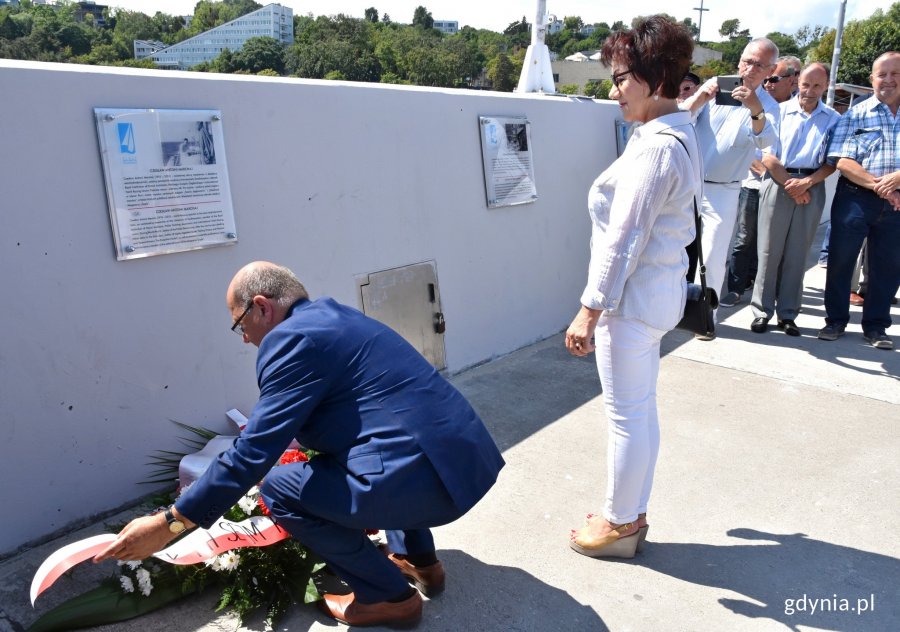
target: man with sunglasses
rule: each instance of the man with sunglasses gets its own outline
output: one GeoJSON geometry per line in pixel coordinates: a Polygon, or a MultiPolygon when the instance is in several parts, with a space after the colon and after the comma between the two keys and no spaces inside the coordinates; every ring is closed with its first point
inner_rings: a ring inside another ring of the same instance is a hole
{"type": "MultiPolygon", "coordinates": [[[[763,90],[762,81],[775,69],[778,47],[768,38],[759,38],[748,43],[742,53],[738,67],[741,83],[730,94],[740,105],[721,105],[711,101],[718,90],[716,78],[707,81],[694,96],[682,103],[681,107],[695,113],[697,134],[703,155],[704,175],[704,193],[700,208],[702,224],[702,250],[704,255],[708,285],[720,295],[724,284],[728,250],[737,216],[741,182],[746,176],[757,150],[771,146],[777,139],[775,120],[779,105],[763,90]]],[[[710,340],[710,336],[698,336],[699,339],[710,340]]]]}
{"type": "Polygon", "coordinates": [[[481,420],[462,395],[408,343],[389,327],[327,297],[313,301],[292,271],[268,262],[254,262],[239,270],[225,295],[235,331],[248,343],[258,346],[257,369],[260,397],[241,435],[167,511],[132,521],[96,559],[141,560],[159,550],[185,528],[209,527],[251,487],[259,482],[262,497],[277,524],[322,558],[353,591],[347,595],[324,594],[320,606],[328,616],[350,625],[414,625],[422,616],[422,598],[408,581],[429,597],[440,593],[446,578],[429,529],[458,519],[480,500],[493,484],[505,462],[481,420]],[[318,453],[308,461],[272,467],[294,439],[318,453]],[[386,530],[387,546],[379,550],[365,534],[371,528],[386,530]]]}
{"type": "Polygon", "coordinates": [[[798,84],[798,77],[802,68],[802,63],[797,57],[791,56],[783,56],[779,58],[774,71],[772,75],[764,79],[763,85],[768,94],[778,103],[783,103],[789,100],[796,93],[798,84]]]}

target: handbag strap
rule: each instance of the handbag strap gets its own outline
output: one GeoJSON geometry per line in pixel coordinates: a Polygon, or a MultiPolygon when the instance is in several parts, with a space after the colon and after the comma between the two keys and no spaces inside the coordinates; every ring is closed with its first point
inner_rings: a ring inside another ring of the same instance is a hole
{"type": "MultiPolygon", "coordinates": [[[[702,250],[702,225],[697,203],[696,194],[693,197],[693,204],[695,223],[696,242],[698,261],[698,267],[700,279],[700,283],[702,290],[704,296],[707,288],[706,279],[706,270],[702,250]]],[[[676,135],[664,132],[659,132],[660,134],[669,136],[673,138],[682,146],[690,158],[690,155],[684,142],[676,135]]]]}

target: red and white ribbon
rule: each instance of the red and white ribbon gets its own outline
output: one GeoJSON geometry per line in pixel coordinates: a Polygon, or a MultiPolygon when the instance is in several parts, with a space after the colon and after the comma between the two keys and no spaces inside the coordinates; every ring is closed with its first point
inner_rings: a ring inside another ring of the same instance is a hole
{"type": "MultiPolygon", "coordinates": [[[[153,557],[173,564],[186,565],[200,563],[233,549],[248,547],[260,547],[272,545],[291,536],[266,516],[254,516],[238,523],[220,518],[210,529],[197,529],[165,549],[154,554],[153,557]]],[[[97,555],[117,538],[117,534],[103,534],[84,539],[60,548],[46,559],[37,571],[31,585],[30,595],[32,606],[43,592],[52,586],[59,577],[73,567],[97,555]]]]}

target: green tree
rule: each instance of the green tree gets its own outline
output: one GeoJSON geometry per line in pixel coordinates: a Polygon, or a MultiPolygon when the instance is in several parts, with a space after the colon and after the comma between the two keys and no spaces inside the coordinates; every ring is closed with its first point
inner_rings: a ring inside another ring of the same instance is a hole
{"type": "Polygon", "coordinates": [[[574,95],[579,94],[579,85],[575,83],[570,83],[568,84],[563,84],[557,87],[557,92],[561,94],[574,95]]]}
{"type": "Polygon", "coordinates": [[[615,22],[614,22],[611,28],[612,31],[625,30],[627,30],[627,28],[624,23],[624,22],[620,20],[615,22]]]}
{"type": "Polygon", "coordinates": [[[379,21],[379,14],[377,9],[373,7],[365,9],[364,16],[365,14],[365,20],[369,22],[376,23],[379,21]]]}
{"type": "Polygon", "coordinates": [[[0,39],[12,40],[25,35],[19,25],[11,16],[8,12],[4,11],[4,13],[0,19],[0,39]]]}
{"type": "Polygon", "coordinates": [[[749,41],[750,37],[749,29],[740,30],[740,19],[730,19],[724,21],[719,29],[719,33],[722,37],[726,37],[733,41],[736,40],[745,40],[749,41]]]}
{"type": "Polygon", "coordinates": [[[610,79],[596,80],[591,80],[587,81],[584,87],[584,95],[597,99],[609,99],[609,94],[612,88],[612,83],[610,79]]]}
{"type": "Polygon", "coordinates": [[[200,0],[195,7],[193,16],[189,30],[190,37],[236,19],[263,6],[251,0],[225,0],[220,2],[207,0],[200,0]]]}
{"type": "Polygon", "coordinates": [[[575,32],[579,32],[584,25],[583,19],[579,16],[565,16],[564,19],[564,28],[575,32]]]}
{"type": "Polygon", "coordinates": [[[92,45],[92,35],[90,27],[84,26],[83,24],[69,23],[63,25],[56,31],[55,36],[61,46],[69,49],[72,55],[82,55],[90,52],[92,45]]]}
{"type": "Polygon", "coordinates": [[[497,91],[510,92],[514,89],[518,82],[518,75],[515,65],[508,55],[504,53],[498,53],[495,57],[488,62],[486,72],[493,85],[493,89],[497,91]]]}
{"type": "Polygon", "coordinates": [[[330,71],[340,71],[348,81],[378,81],[381,71],[378,61],[375,56],[375,41],[373,33],[376,26],[365,20],[339,14],[335,16],[320,16],[306,23],[300,32],[295,32],[295,43],[286,51],[285,70],[290,75],[309,78],[324,78],[330,71]]]}
{"type": "Polygon", "coordinates": [[[522,20],[510,23],[503,32],[503,35],[512,36],[524,33],[530,33],[531,25],[527,21],[525,16],[523,16],[522,20]]]}
{"type": "MultiPolygon", "coordinates": [[[[900,22],[900,2],[894,2],[886,13],[877,9],[869,19],[847,22],[843,35],[837,78],[839,82],[861,85],[870,85],[871,69],[875,59],[884,52],[900,50],[900,30],[897,26],[900,22]]],[[[834,45],[835,31],[828,32],[810,53],[813,61],[831,62],[834,45]]]]}
{"type": "Polygon", "coordinates": [[[731,74],[735,74],[737,69],[737,65],[721,60],[711,60],[702,66],[692,69],[703,81],[715,76],[731,74]]]}
{"type": "Polygon", "coordinates": [[[415,9],[412,22],[412,26],[420,26],[426,29],[432,29],[434,21],[432,15],[425,7],[420,5],[415,9]]]}
{"type": "Polygon", "coordinates": [[[813,27],[806,25],[796,31],[793,37],[801,51],[801,55],[805,56],[807,51],[818,43],[829,30],[827,27],[820,25],[813,27]]]}
{"type": "Polygon", "coordinates": [[[279,74],[283,73],[285,66],[285,59],[284,48],[281,42],[270,36],[261,36],[249,38],[235,55],[235,61],[239,68],[256,74],[263,70],[268,69],[272,70],[279,74]]]}
{"type": "Polygon", "coordinates": [[[778,48],[781,56],[789,55],[794,56],[800,56],[800,48],[793,37],[779,32],[773,32],[766,35],[778,48]]]}
{"type": "Polygon", "coordinates": [[[233,73],[240,69],[240,65],[237,60],[234,53],[229,48],[225,48],[220,54],[219,56],[210,62],[209,67],[210,71],[222,73],[233,73]]]}
{"type": "Polygon", "coordinates": [[[695,40],[699,38],[700,34],[700,29],[698,25],[694,24],[690,17],[687,17],[682,20],[681,24],[685,26],[695,40]]]}
{"type": "Polygon", "coordinates": [[[115,17],[114,37],[124,43],[130,48],[134,39],[151,40],[156,40],[160,39],[161,35],[158,25],[146,14],[136,11],[118,10],[115,17]]]}

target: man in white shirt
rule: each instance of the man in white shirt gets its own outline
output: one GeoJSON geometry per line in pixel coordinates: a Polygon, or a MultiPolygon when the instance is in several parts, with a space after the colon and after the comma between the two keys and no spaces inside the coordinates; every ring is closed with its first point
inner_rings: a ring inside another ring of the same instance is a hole
{"type": "Polygon", "coordinates": [[[799,336],[801,332],[794,321],[800,310],[807,254],[812,243],[824,205],[826,195],[824,181],[836,169],[825,162],[825,154],[832,131],[840,119],[840,115],[820,100],[829,85],[829,70],[823,63],[813,63],[805,68],[799,76],[797,96],[782,104],[778,123],[779,139],[775,146],[765,151],[762,160],[768,171],[760,191],[758,246],[759,265],[751,302],[754,319],[751,325],[752,332],[765,333],[770,320],[777,311],[779,328],[791,336],[799,336]]]}
{"type": "Polygon", "coordinates": [[[706,82],[694,96],[683,103],[682,107],[697,113],[696,128],[703,155],[704,173],[704,191],[700,211],[702,222],[702,249],[706,266],[707,284],[720,294],[723,287],[728,250],[738,211],[738,201],[741,185],[754,158],[756,149],[763,149],[772,145],[777,139],[774,114],[779,106],[762,88],[763,79],[775,68],[778,51],[777,46],[765,37],[750,41],[742,53],[738,68],[743,83],[732,91],[731,95],[741,106],[722,105],[711,103],[704,107],[715,95],[718,90],[715,78],[706,82]]]}
{"type": "MultiPolygon", "coordinates": [[[[728,263],[727,276],[727,291],[718,304],[723,307],[731,307],[739,303],[745,291],[752,283],[756,276],[758,264],[757,253],[757,234],[759,195],[762,178],[766,173],[765,168],[761,161],[762,153],[758,150],[749,172],[741,184],[737,225],[737,231],[728,263]]],[[[780,105],[794,96],[802,64],[798,58],[791,56],[779,57],[773,74],[763,80],[763,86],[767,93],[780,105]]],[[[778,110],[769,112],[778,119],[778,110]]]]}

